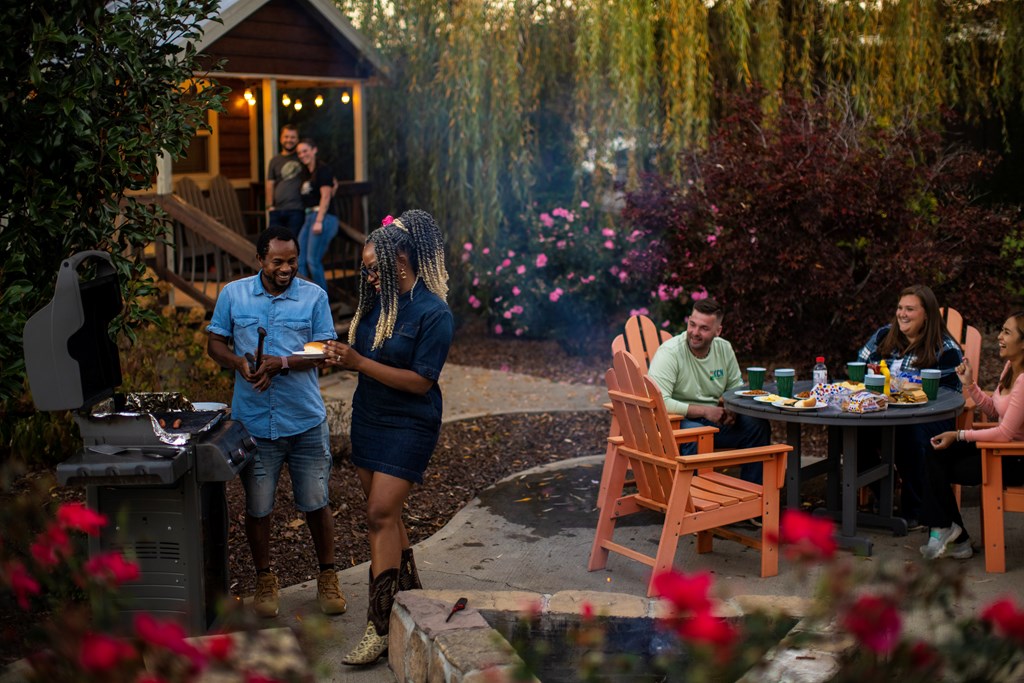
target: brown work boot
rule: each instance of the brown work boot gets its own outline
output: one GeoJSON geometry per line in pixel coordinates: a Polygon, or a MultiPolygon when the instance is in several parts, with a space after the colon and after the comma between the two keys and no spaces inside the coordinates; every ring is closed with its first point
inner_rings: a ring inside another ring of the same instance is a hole
{"type": "Polygon", "coordinates": [[[277,576],[271,572],[263,573],[257,575],[257,584],[255,594],[253,600],[253,608],[255,613],[259,616],[267,618],[276,617],[279,612],[279,603],[278,596],[279,584],[277,576]]]}
{"type": "Polygon", "coordinates": [[[346,600],[340,588],[339,582],[336,571],[332,568],[320,572],[317,578],[317,597],[320,608],[323,613],[329,615],[343,614],[346,610],[347,606],[346,600]]]}

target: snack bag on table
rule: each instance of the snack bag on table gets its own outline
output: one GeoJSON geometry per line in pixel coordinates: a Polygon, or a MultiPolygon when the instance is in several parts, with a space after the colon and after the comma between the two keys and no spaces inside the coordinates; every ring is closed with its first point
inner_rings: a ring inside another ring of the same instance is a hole
{"type": "Polygon", "coordinates": [[[843,399],[850,395],[851,391],[839,383],[832,383],[830,384],[820,384],[816,385],[811,389],[810,393],[819,403],[823,403],[831,405],[840,405],[843,399]]]}
{"type": "Polygon", "coordinates": [[[888,401],[885,396],[868,391],[859,391],[850,394],[842,400],[840,407],[844,412],[859,413],[875,412],[887,409],[888,401]]]}

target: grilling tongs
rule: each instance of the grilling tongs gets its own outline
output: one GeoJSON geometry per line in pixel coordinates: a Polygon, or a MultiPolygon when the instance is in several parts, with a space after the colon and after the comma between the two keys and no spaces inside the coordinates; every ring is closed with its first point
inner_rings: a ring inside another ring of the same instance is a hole
{"type": "Polygon", "coordinates": [[[258,343],[255,357],[253,357],[251,353],[246,353],[245,356],[249,363],[251,372],[255,373],[262,363],[263,350],[265,337],[267,336],[267,331],[262,327],[258,327],[258,343]]]}

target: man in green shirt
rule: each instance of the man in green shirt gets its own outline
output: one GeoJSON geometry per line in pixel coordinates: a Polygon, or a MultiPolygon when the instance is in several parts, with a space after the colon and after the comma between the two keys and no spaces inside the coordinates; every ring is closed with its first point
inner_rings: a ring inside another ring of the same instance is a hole
{"type": "MultiPolygon", "coordinates": [[[[685,416],[680,428],[712,426],[720,430],[714,437],[715,449],[731,449],[767,445],[770,440],[770,426],[767,420],[734,414],[724,409],[723,394],[744,384],[732,345],[721,337],[723,310],[714,299],[704,299],[696,302],[688,320],[686,332],[672,338],[660,346],[651,362],[648,373],[661,390],[666,407],[670,413],[685,416]]],[[[761,484],[760,462],[741,466],[741,479],[761,484]]],[[[680,454],[695,453],[695,443],[681,445],[680,454]]]]}

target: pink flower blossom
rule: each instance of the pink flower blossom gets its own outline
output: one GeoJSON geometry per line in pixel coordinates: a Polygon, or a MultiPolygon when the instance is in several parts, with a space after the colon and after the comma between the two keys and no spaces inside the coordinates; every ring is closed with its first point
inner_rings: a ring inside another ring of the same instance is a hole
{"type": "Polygon", "coordinates": [[[127,561],[119,551],[110,551],[93,556],[84,565],[85,572],[97,582],[118,585],[138,579],[140,575],[140,570],[137,563],[127,561]]]}
{"type": "Polygon", "coordinates": [[[494,303],[498,303],[502,301],[503,300],[503,296],[499,296],[501,295],[494,297],[493,301],[494,303]]]}
{"type": "Polygon", "coordinates": [[[390,215],[386,215],[382,221],[381,225],[382,227],[390,225],[394,220],[394,218],[390,215]]]}
{"type": "Polygon", "coordinates": [[[83,503],[70,503],[61,505],[57,512],[57,521],[65,528],[81,531],[92,536],[98,536],[101,528],[107,524],[107,517],[88,508],[83,503]]]}
{"type": "Polygon", "coordinates": [[[212,658],[219,661],[225,661],[229,658],[234,647],[234,640],[229,634],[219,634],[208,637],[205,641],[205,646],[207,654],[212,658]]]}
{"type": "Polygon", "coordinates": [[[526,269],[525,265],[520,264],[516,269],[517,274],[521,275],[525,273],[526,269]]]}
{"type": "Polygon", "coordinates": [[[557,302],[564,293],[563,289],[559,287],[549,293],[549,298],[551,302],[557,302]]]}
{"type": "Polygon", "coordinates": [[[515,305],[510,309],[511,313],[518,315],[523,313],[524,309],[521,305],[515,305]]]}
{"type": "Polygon", "coordinates": [[[879,654],[888,654],[894,650],[899,641],[902,623],[898,609],[890,598],[871,595],[861,595],[843,617],[843,625],[851,633],[867,648],[879,654]]]}
{"type": "Polygon", "coordinates": [[[1005,638],[1014,640],[1019,644],[1024,645],[1024,610],[1019,610],[1013,600],[1009,598],[1002,598],[990,604],[983,609],[980,616],[981,620],[992,624],[996,632],[1005,638]]]}
{"type": "Polygon", "coordinates": [[[472,281],[472,285],[475,287],[479,285],[479,279],[478,277],[474,277],[472,281]]]}
{"type": "Polygon", "coordinates": [[[27,611],[30,607],[29,597],[40,594],[41,590],[40,583],[31,575],[19,560],[11,560],[4,569],[7,576],[7,581],[20,607],[27,611]]]}
{"type": "Polygon", "coordinates": [[[798,510],[786,510],[781,514],[779,535],[775,540],[784,546],[786,556],[791,559],[804,559],[813,561],[831,559],[836,552],[837,544],[834,536],[835,528],[831,520],[817,517],[798,510]]]}
{"type": "Polygon", "coordinates": [[[644,316],[649,315],[649,310],[645,307],[637,309],[632,309],[629,314],[629,316],[644,315],[644,316]]]}
{"type": "Polygon", "coordinates": [[[128,642],[100,633],[88,633],[82,638],[79,651],[78,662],[82,669],[91,673],[100,673],[109,671],[117,666],[121,662],[131,658],[136,654],[134,649],[128,642]]]}
{"type": "Polygon", "coordinates": [[[537,255],[535,264],[537,268],[542,268],[546,266],[548,259],[545,254],[542,253],[537,255]]]}
{"type": "Polygon", "coordinates": [[[467,263],[470,259],[470,254],[467,252],[465,252],[461,254],[460,259],[462,263],[467,263]]]}
{"type": "Polygon", "coordinates": [[[717,239],[716,235],[710,234],[706,237],[708,244],[713,245],[716,243],[717,239]]]}
{"type": "Polygon", "coordinates": [[[472,308],[476,309],[481,307],[482,303],[475,295],[471,295],[468,300],[472,308]]]}
{"type": "Polygon", "coordinates": [[[545,212],[545,213],[540,214],[539,218],[542,224],[547,228],[551,228],[554,224],[554,220],[551,215],[545,212]]]}
{"type": "Polygon", "coordinates": [[[503,331],[503,328],[501,324],[495,324],[493,328],[495,334],[498,335],[502,335],[503,331]]]}
{"type": "Polygon", "coordinates": [[[556,247],[560,250],[564,250],[565,249],[567,244],[566,240],[558,240],[556,243],[556,247]]]}
{"type": "Polygon", "coordinates": [[[471,242],[468,242],[464,243],[463,247],[465,251],[469,252],[473,250],[473,245],[471,242]]]}
{"type": "Polygon", "coordinates": [[[514,258],[516,254],[513,250],[509,250],[506,255],[510,258],[514,258]]]}
{"type": "Polygon", "coordinates": [[[70,541],[67,532],[61,527],[56,524],[51,524],[47,529],[39,534],[29,550],[33,558],[40,567],[47,568],[56,566],[62,557],[70,556],[71,550],[70,541]]]}
{"type": "Polygon", "coordinates": [[[708,298],[708,293],[702,286],[699,290],[693,291],[690,295],[692,300],[696,301],[706,299],[708,298]]]}
{"type": "Polygon", "coordinates": [[[603,236],[608,237],[612,237],[615,235],[615,231],[613,229],[609,228],[604,228],[601,232],[603,236]]]}
{"type": "Polygon", "coordinates": [[[718,207],[716,205],[712,204],[710,207],[710,209],[713,214],[717,214],[719,211],[718,207]]]}
{"type": "Polygon", "coordinates": [[[505,258],[501,263],[501,266],[506,268],[511,266],[511,261],[509,258],[505,258]]]}
{"type": "Polygon", "coordinates": [[[667,320],[665,321],[663,321],[661,325],[662,328],[667,328],[670,324],[671,323],[667,320]]]}
{"type": "Polygon", "coordinates": [[[519,296],[522,290],[517,286],[513,286],[512,290],[512,294],[515,296],[519,296]]]}
{"type": "Polygon", "coordinates": [[[510,320],[512,318],[512,314],[511,311],[506,311],[503,313],[503,317],[510,320]]]}
{"type": "Polygon", "coordinates": [[[580,207],[585,209],[590,207],[590,203],[585,200],[584,200],[580,202],[580,207]]]}
{"type": "Polygon", "coordinates": [[[524,331],[522,328],[517,328],[515,331],[515,336],[522,336],[522,335],[524,331]]]}
{"type": "Polygon", "coordinates": [[[186,657],[190,660],[195,668],[202,669],[206,663],[206,658],[196,647],[186,641],[187,634],[183,626],[175,621],[167,620],[160,621],[148,613],[139,613],[133,620],[134,629],[139,638],[152,645],[186,657]]]}
{"type": "Polygon", "coordinates": [[[486,255],[490,254],[490,249],[486,247],[482,250],[482,252],[485,256],[486,255]]]}
{"type": "Polygon", "coordinates": [[[628,276],[628,272],[624,270],[623,270],[618,273],[618,279],[623,283],[627,280],[628,276]]]}
{"type": "Polygon", "coordinates": [[[607,249],[611,250],[615,248],[614,242],[611,240],[606,240],[603,244],[603,246],[607,249]]]}

